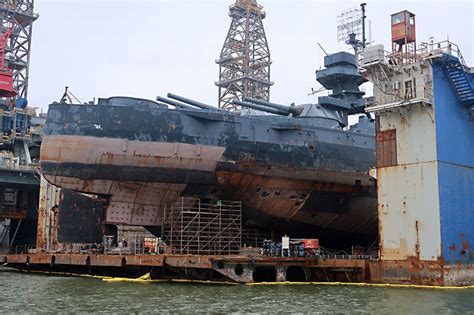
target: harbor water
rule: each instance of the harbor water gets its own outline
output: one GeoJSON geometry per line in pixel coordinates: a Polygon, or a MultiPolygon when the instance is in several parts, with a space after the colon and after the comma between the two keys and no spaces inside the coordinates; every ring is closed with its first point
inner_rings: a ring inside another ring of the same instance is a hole
{"type": "Polygon", "coordinates": [[[292,312],[329,313],[367,313],[390,314],[474,314],[474,289],[453,290],[419,289],[410,288],[304,285],[219,285],[176,283],[149,283],[105,282],[100,279],[43,275],[18,272],[5,268],[0,268],[0,313],[89,313],[94,312],[129,313],[192,313],[201,312],[224,313],[246,312],[259,313],[292,312]]]}

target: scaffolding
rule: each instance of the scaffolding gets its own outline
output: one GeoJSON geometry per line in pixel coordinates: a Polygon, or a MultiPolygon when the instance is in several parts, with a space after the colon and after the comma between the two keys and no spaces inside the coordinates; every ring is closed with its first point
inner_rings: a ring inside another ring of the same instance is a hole
{"type": "Polygon", "coordinates": [[[200,199],[194,198],[186,198],[182,197],[169,208],[167,208],[164,214],[164,220],[162,234],[162,240],[166,244],[167,252],[179,254],[214,255],[237,254],[241,247],[242,228],[241,223],[241,202],[231,201],[218,201],[215,203],[203,203],[200,199]]]}
{"type": "Polygon", "coordinates": [[[242,243],[244,247],[262,247],[264,241],[272,238],[270,229],[265,229],[248,227],[244,227],[242,230],[242,243]]]}

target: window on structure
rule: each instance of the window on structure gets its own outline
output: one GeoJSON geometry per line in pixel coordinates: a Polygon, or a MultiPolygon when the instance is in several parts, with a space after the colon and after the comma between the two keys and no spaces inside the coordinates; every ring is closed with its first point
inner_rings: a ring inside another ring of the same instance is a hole
{"type": "Polygon", "coordinates": [[[399,13],[392,16],[392,25],[398,24],[404,22],[404,13],[402,12],[399,13]]]}
{"type": "Polygon", "coordinates": [[[412,82],[413,98],[416,98],[417,97],[416,86],[416,79],[417,78],[413,77],[412,82]]]}
{"type": "Polygon", "coordinates": [[[393,94],[394,94],[399,97],[400,95],[400,82],[398,81],[394,81],[393,84],[393,94]]]}
{"type": "Polygon", "coordinates": [[[405,81],[404,86],[404,92],[405,90],[404,98],[407,99],[412,99],[413,97],[413,82],[411,79],[407,81],[405,81]]]}

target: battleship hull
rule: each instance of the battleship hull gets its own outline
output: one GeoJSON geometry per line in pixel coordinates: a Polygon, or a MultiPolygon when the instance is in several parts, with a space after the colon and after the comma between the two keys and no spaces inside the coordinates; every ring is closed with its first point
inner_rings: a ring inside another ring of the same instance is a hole
{"type": "Polygon", "coordinates": [[[46,179],[55,185],[81,192],[110,197],[105,219],[108,223],[150,226],[161,226],[166,207],[182,195],[213,199],[241,200],[243,204],[244,224],[260,227],[277,227],[284,231],[303,225],[313,227],[312,231],[331,230],[366,236],[376,235],[377,229],[375,185],[367,170],[375,164],[375,143],[373,135],[347,131],[335,128],[319,127],[304,119],[272,116],[240,116],[229,113],[195,110],[179,110],[157,107],[52,104],[49,108],[48,117],[41,149],[41,169],[46,179]]]}

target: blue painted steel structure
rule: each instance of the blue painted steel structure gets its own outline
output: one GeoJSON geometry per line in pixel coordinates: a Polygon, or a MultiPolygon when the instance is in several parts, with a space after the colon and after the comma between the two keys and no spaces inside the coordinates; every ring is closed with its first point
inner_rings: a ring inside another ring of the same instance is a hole
{"type": "Polygon", "coordinates": [[[472,78],[466,71],[457,58],[453,56],[446,56],[436,59],[433,63],[434,105],[436,121],[435,121],[437,149],[439,189],[441,239],[443,256],[446,264],[454,265],[458,264],[464,265],[474,263],[473,251],[474,237],[474,120],[471,108],[474,104],[474,86],[472,78]]]}

